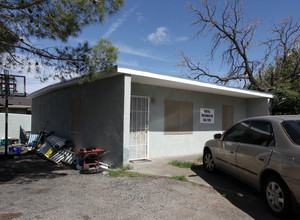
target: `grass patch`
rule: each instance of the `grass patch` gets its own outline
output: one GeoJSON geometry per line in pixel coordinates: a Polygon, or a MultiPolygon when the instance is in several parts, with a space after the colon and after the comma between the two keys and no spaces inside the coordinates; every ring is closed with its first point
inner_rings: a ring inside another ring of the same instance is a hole
{"type": "Polygon", "coordinates": [[[124,171],[128,170],[132,170],[133,169],[133,165],[132,167],[129,163],[128,165],[122,168],[122,170],[126,170],[124,171]]]}
{"type": "Polygon", "coordinates": [[[181,176],[172,176],[171,179],[173,179],[183,181],[188,181],[187,177],[183,175],[181,176]]]}
{"type": "Polygon", "coordinates": [[[184,161],[176,160],[174,160],[167,163],[170,165],[175,166],[180,168],[197,169],[199,168],[199,162],[202,162],[202,156],[201,156],[197,158],[195,162],[184,161]]]}
{"type": "Polygon", "coordinates": [[[203,156],[201,156],[197,158],[196,161],[198,162],[202,162],[203,160],[203,156]]]}
{"type": "Polygon", "coordinates": [[[138,172],[134,172],[128,171],[134,168],[133,167],[129,165],[128,165],[122,168],[109,169],[108,171],[108,175],[112,177],[148,177],[149,175],[137,173],[138,172]]]}
{"type": "Polygon", "coordinates": [[[226,192],[221,195],[230,201],[235,201],[240,197],[241,197],[238,193],[230,192],[226,192]]]}
{"type": "Polygon", "coordinates": [[[128,176],[131,177],[148,177],[150,176],[146,174],[142,174],[135,172],[127,172],[128,176]]]}
{"type": "Polygon", "coordinates": [[[123,175],[124,171],[121,169],[116,169],[118,168],[114,169],[109,169],[108,171],[108,175],[114,177],[118,177],[123,175]]]}
{"type": "Polygon", "coordinates": [[[194,163],[192,162],[181,161],[177,160],[172,160],[174,161],[170,161],[168,164],[179,167],[180,168],[190,168],[192,167],[194,163]]]}

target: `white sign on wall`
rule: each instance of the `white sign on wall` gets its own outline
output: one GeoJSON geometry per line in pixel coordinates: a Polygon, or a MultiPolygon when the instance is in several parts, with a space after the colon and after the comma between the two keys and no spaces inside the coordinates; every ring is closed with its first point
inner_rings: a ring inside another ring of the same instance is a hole
{"type": "Polygon", "coordinates": [[[214,122],[214,109],[212,109],[200,108],[200,123],[206,123],[213,124],[214,122]]]}

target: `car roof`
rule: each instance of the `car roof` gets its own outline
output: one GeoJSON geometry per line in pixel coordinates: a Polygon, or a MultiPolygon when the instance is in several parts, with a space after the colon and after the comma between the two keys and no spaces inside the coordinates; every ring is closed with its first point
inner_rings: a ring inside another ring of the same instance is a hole
{"type": "Polygon", "coordinates": [[[275,115],[271,116],[263,116],[248,118],[242,121],[253,120],[264,120],[277,121],[294,120],[300,120],[300,115],[275,115]]]}

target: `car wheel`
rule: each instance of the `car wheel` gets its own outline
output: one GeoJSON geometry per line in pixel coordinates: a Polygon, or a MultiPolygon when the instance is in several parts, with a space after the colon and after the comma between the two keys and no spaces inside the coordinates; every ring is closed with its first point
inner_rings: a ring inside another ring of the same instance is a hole
{"type": "Polygon", "coordinates": [[[203,161],[204,169],[207,171],[211,173],[214,173],[215,171],[215,167],[214,160],[212,154],[210,150],[205,150],[204,153],[203,157],[203,161]]]}
{"type": "Polygon", "coordinates": [[[281,178],[272,175],[267,177],[264,182],[264,195],[266,203],[273,214],[280,216],[287,215],[290,211],[291,205],[290,200],[289,189],[281,178]]]}

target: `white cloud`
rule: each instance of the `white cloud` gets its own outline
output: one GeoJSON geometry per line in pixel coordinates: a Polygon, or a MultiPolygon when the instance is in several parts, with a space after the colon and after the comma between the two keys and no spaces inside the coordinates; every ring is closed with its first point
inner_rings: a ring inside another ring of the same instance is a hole
{"type": "Polygon", "coordinates": [[[117,48],[118,46],[120,52],[141,57],[143,57],[156,60],[163,61],[168,61],[160,57],[152,55],[149,51],[137,49],[135,49],[126,45],[119,45],[121,44],[117,45],[117,48]]]}
{"type": "Polygon", "coordinates": [[[137,21],[140,22],[144,20],[145,19],[142,13],[138,12],[136,13],[137,17],[137,21]]]}
{"type": "Polygon", "coordinates": [[[147,40],[155,44],[161,44],[166,43],[170,41],[169,37],[167,33],[168,29],[165,27],[158,27],[155,32],[148,35],[147,40]]]}
{"type": "MultiPolygon", "coordinates": [[[[15,75],[25,76],[26,83],[25,87],[25,92],[28,94],[33,92],[43,87],[59,82],[59,80],[54,80],[53,78],[49,78],[49,80],[45,82],[41,82],[37,77],[40,73],[36,73],[34,64],[38,61],[34,58],[29,58],[30,63],[32,63],[30,70],[32,71],[28,72],[29,65],[28,67],[25,62],[24,66],[16,66],[15,68],[11,68],[10,73],[10,74],[15,75]]],[[[40,67],[41,74],[49,72],[54,72],[56,68],[50,67],[45,68],[42,64],[40,67]]],[[[20,93],[24,91],[23,83],[21,84],[17,83],[17,91],[18,89],[20,93]]],[[[23,54],[17,53],[16,52],[16,56],[21,58],[20,59],[20,60],[28,58],[23,54]]],[[[3,58],[5,59],[8,55],[7,54],[3,54],[3,58]]]]}
{"type": "Polygon", "coordinates": [[[117,63],[118,65],[123,66],[127,66],[137,68],[141,67],[140,66],[136,60],[118,60],[117,63]]]}
{"type": "Polygon", "coordinates": [[[178,37],[176,38],[176,42],[179,42],[188,41],[190,38],[186,36],[181,36],[183,37],[178,37]]]}
{"type": "Polygon", "coordinates": [[[81,43],[82,44],[86,42],[87,40],[90,46],[92,45],[95,45],[96,44],[98,40],[96,39],[85,39],[77,37],[78,38],[71,38],[69,39],[75,43],[81,43]]]}
{"type": "Polygon", "coordinates": [[[27,82],[26,89],[26,93],[29,94],[40,89],[45,87],[59,82],[60,81],[54,81],[50,80],[52,81],[41,82],[37,79],[33,80],[28,80],[27,82]]]}
{"type": "Polygon", "coordinates": [[[104,38],[109,38],[113,32],[115,32],[126,20],[135,9],[137,7],[134,7],[124,13],[122,17],[120,18],[109,27],[108,31],[106,31],[106,33],[101,37],[104,38]]]}
{"type": "MultiPolygon", "coordinates": [[[[28,72],[25,74],[26,78],[26,93],[28,94],[38,90],[44,87],[60,82],[60,80],[56,79],[56,80],[51,77],[46,81],[45,82],[41,82],[41,80],[36,76],[40,75],[34,71],[36,70],[32,70],[32,72],[28,72]]],[[[41,67],[43,72],[56,71],[54,70],[56,69],[47,67],[47,69],[44,69],[44,67],[41,67]]]]}

